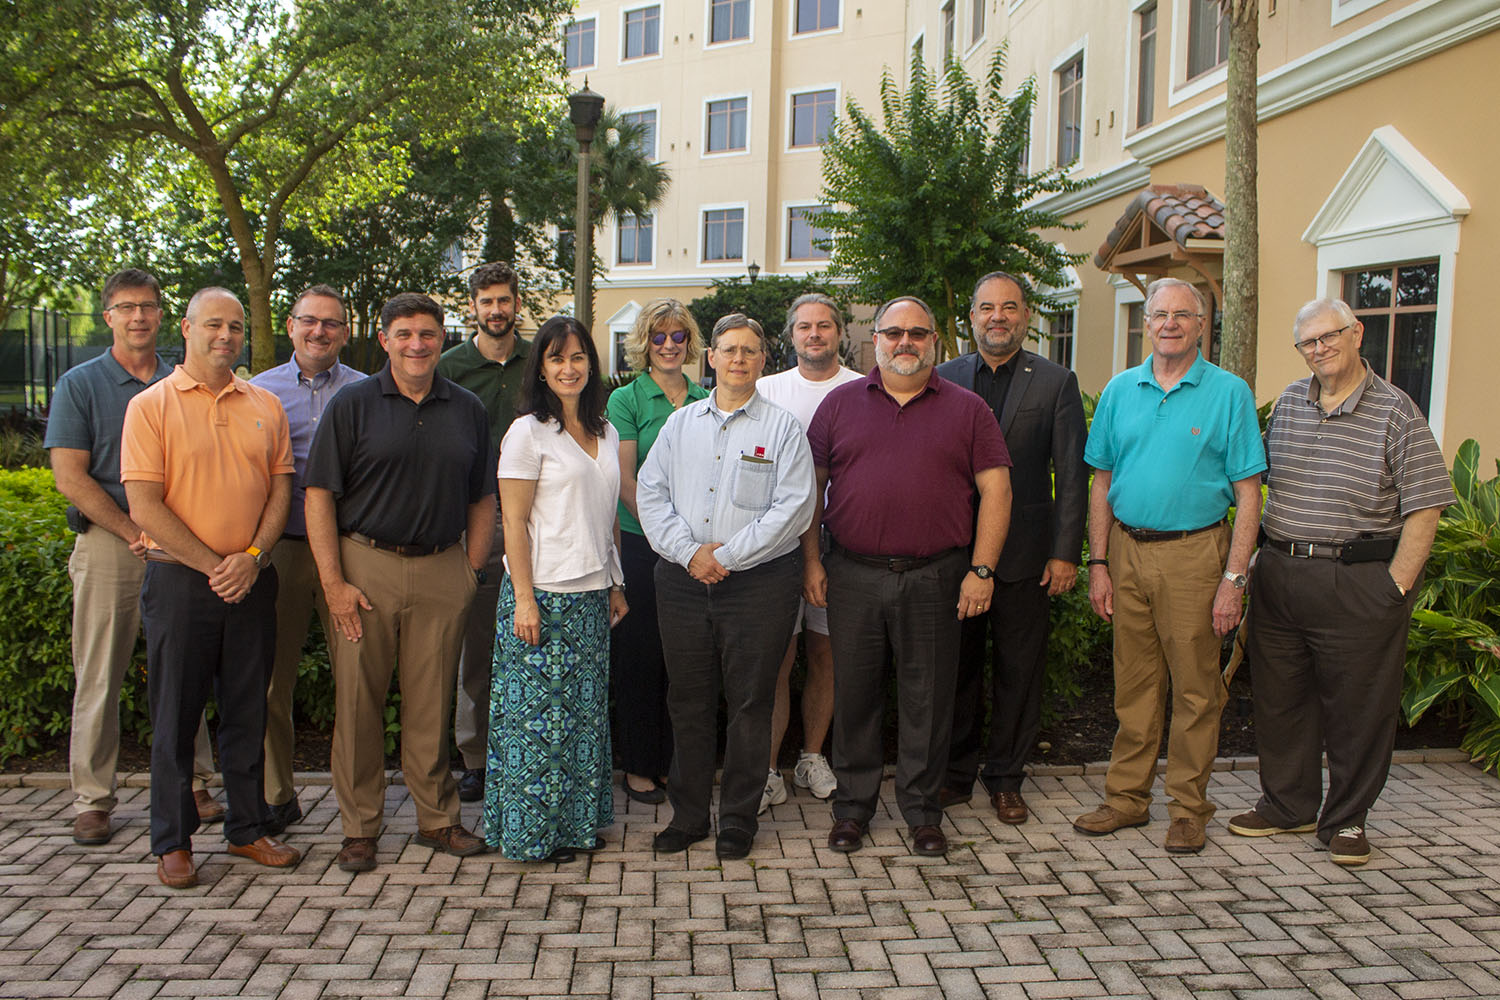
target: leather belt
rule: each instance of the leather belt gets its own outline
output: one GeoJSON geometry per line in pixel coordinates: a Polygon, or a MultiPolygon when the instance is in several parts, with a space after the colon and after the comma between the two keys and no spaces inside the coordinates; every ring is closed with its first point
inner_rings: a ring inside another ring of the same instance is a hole
{"type": "Polygon", "coordinates": [[[284,539],[300,542],[306,542],[308,537],[304,534],[300,534],[288,532],[284,532],[281,537],[284,539]]]}
{"type": "Polygon", "coordinates": [[[848,549],[833,539],[831,549],[854,562],[886,570],[890,572],[901,573],[921,568],[940,560],[957,551],[962,551],[962,548],[954,548],[926,557],[883,556],[858,553],[848,549]]]}
{"type": "Polygon", "coordinates": [[[161,549],[157,548],[147,548],[145,558],[150,561],[176,565],[186,565],[180,560],[161,549]]]}
{"type": "Polygon", "coordinates": [[[402,556],[426,556],[438,554],[452,547],[457,542],[440,545],[407,545],[388,543],[357,532],[350,531],[343,533],[343,536],[357,543],[371,547],[379,550],[391,552],[402,556]]]}
{"type": "Polygon", "coordinates": [[[1298,558],[1312,558],[1337,560],[1349,563],[1377,561],[1387,561],[1394,555],[1398,542],[1397,538],[1381,539],[1362,539],[1358,553],[1350,553],[1348,543],[1320,543],[1276,540],[1268,537],[1263,542],[1264,547],[1298,558]],[[1379,545],[1382,541],[1388,544],[1379,545]]]}
{"type": "Polygon", "coordinates": [[[1130,537],[1135,541],[1144,543],[1181,540],[1190,536],[1216,529],[1228,523],[1226,518],[1209,525],[1195,529],[1167,531],[1159,531],[1133,527],[1117,520],[1116,524],[1130,537]]]}

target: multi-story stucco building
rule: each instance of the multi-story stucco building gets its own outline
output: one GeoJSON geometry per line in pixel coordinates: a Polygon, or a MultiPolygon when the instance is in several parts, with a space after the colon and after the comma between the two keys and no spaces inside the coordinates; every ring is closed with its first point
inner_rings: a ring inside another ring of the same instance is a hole
{"type": "MultiPolygon", "coordinates": [[[[601,345],[652,295],[692,298],[714,277],[744,272],[753,261],[768,273],[802,273],[822,265],[810,243],[821,186],[820,134],[851,99],[874,110],[882,71],[905,84],[914,50],[931,66],[953,57],[978,76],[1006,43],[1010,81],[1034,75],[1039,91],[1029,156],[1032,168],[1066,163],[1095,184],[1049,203],[1082,229],[1055,234],[1069,250],[1090,255],[1057,295],[1065,309],[1038,321],[1050,338],[1043,349],[1075,368],[1086,391],[1097,392],[1111,375],[1142,356],[1141,286],[1160,272],[1190,279],[1219,301],[1224,233],[1224,109],[1228,31],[1213,0],[747,0],[584,0],[567,34],[570,63],[618,108],[655,118],[657,153],[673,171],[672,192],[652,220],[611,222],[600,237],[609,272],[595,308],[601,345]]],[[[1290,322],[1302,301],[1325,293],[1348,298],[1364,323],[1366,357],[1421,402],[1448,454],[1469,436],[1493,447],[1500,427],[1488,397],[1500,354],[1482,298],[1500,259],[1500,214],[1489,216],[1485,180],[1500,153],[1500,119],[1489,74],[1500,61],[1500,5],[1492,0],[1260,0],[1260,339],[1257,396],[1264,401],[1306,370],[1290,344],[1290,322]]]]}

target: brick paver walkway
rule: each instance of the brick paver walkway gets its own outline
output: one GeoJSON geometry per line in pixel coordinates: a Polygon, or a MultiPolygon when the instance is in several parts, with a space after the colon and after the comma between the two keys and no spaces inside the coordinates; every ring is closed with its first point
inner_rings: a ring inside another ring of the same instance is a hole
{"type": "Polygon", "coordinates": [[[950,811],[953,846],[946,860],[910,856],[888,783],[872,846],[849,857],[826,850],[829,809],[801,792],[770,812],[749,861],[718,863],[709,840],[682,856],[655,858],[649,840],[667,815],[617,798],[618,819],[605,851],[565,866],[516,864],[491,855],[459,861],[414,845],[415,819],[403,786],[390,788],[391,819],[376,872],[350,876],[333,865],[341,834],[327,777],[307,776],[310,817],[286,837],[308,855],[293,872],[269,872],[227,855],[217,829],[197,837],[201,887],[177,892],[158,885],[148,847],[145,792],[136,778],[115,814],[127,825],[105,848],[76,847],[69,836],[70,797],[60,776],[9,777],[0,792],[0,997],[540,997],[1090,997],[1500,997],[1500,784],[1450,752],[1403,755],[1369,824],[1375,858],[1361,870],[1336,868],[1310,835],[1248,840],[1230,837],[1222,824],[1259,793],[1252,761],[1215,773],[1211,794],[1221,809],[1203,854],[1177,857],[1162,850],[1166,813],[1158,803],[1151,826],[1093,840],[1074,833],[1068,820],[1099,800],[1101,769],[1049,768],[1024,789],[1036,816],[1022,828],[1005,827],[977,804],[950,811]]]}

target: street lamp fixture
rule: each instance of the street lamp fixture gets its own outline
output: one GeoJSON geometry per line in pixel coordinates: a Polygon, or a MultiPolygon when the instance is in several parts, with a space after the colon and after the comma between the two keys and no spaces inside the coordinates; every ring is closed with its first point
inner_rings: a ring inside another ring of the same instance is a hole
{"type": "Polygon", "coordinates": [[[752,285],[757,281],[761,268],[757,263],[752,260],[747,269],[749,277],[749,281],[752,285]]]}
{"type": "Polygon", "coordinates": [[[574,285],[575,317],[585,330],[592,332],[592,225],[589,194],[589,152],[605,101],[602,96],[589,90],[586,77],[582,91],[568,95],[569,117],[574,127],[578,146],[577,196],[575,214],[575,266],[574,285]]]}

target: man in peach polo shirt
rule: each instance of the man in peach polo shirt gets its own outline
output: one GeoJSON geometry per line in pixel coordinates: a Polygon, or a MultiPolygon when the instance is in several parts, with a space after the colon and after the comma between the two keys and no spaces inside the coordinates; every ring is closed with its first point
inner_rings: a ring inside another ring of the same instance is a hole
{"type": "Polygon", "coordinates": [[[219,708],[218,745],[227,802],[224,830],[229,852],[275,868],[296,864],[300,854],[264,833],[268,815],[262,792],[266,689],[274,656],[276,580],[267,551],[280,536],[288,514],[293,467],[287,419],[277,397],[232,375],[244,343],[245,321],[242,306],[228,290],[210,286],[193,295],[182,323],[184,363],[131,401],[124,420],[121,469],[131,516],[148,537],[147,565],[141,600],[148,652],[148,693],[154,729],[151,771],[151,850],[158,858],[157,877],[168,887],[187,888],[197,884],[190,839],[199,824],[191,788],[194,733],[210,692],[219,708]]]}

